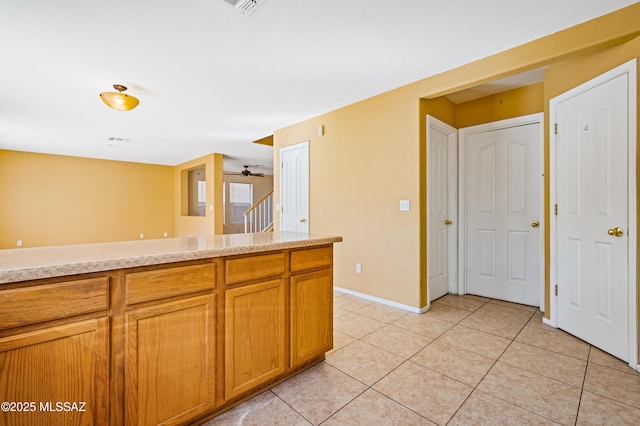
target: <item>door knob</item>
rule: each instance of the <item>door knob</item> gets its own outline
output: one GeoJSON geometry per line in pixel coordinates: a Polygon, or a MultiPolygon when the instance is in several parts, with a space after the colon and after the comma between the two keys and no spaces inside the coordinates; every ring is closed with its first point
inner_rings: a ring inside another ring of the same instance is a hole
{"type": "Polygon", "coordinates": [[[607,231],[608,235],[619,237],[622,237],[624,234],[624,232],[622,228],[618,227],[610,229],[607,231]]]}
{"type": "Polygon", "coordinates": [[[444,225],[450,225],[454,222],[450,221],[452,220],[446,219],[444,223],[446,224],[444,225]]]}
{"type": "Polygon", "coordinates": [[[534,229],[535,228],[539,227],[539,222],[535,221],[531,223],[531,225],[534,229]]]}
{"type": "Polygon", "coordinates": [[[306,222],[306,218],[303,218],[301,219],[300,220],[301,223],[306,222]]]}

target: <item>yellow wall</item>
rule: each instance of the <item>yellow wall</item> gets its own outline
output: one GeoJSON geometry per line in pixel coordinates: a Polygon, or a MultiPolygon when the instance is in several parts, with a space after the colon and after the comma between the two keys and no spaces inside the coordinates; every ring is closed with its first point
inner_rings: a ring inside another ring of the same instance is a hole
{"type": "MultiPolygon", "coordinates": [[[[426,246],[424,239],[424,216],[425,194],[423,178],[426,170],[424,158],[424,114],[434,109],[436,117],[455,126],[475,124],[498,117],[516,116],[536,105],[531,112],[541,111],[547,104],[547,88],[541,93],[540,86],[529,87],[510,94],[509,103],[490,111],[479,111],[473,103],[458,109],[440,96],[493,80],[559,62],[571,60],[581,62],[581,56],[613,48],[640,35],[640,3],[544,38],[397,89],[274,132],[274,165],[279,164],[279,149],[303,141],[310,141],[310,229],[312,233],[338,234],[344,236],[344,242],[336,245],[335,284],[341,287],[416,308],[423,308],[427,302],[424,285],[426,246]],[[400,199],[410,199],[411,212],[399,212],[400,199]],[[324,124],[325,136],[317,136],[316,127],[324,124]],[[355,274],[355,262],[362,263],[362,274],[355,274]]],[[[279,167],[275,166],[276,199],[279,195],[279,167]]],[[[486,105],[496,101],[496,97],[482,100],[486,105]]]]}
{"type": "Polygon", "coordinates": [[[462,128],[495,121],[522,116],[534,113],[544,112],[544,87],[543,83],[539,83],[485,97],[480,99],[460,104],[456,106],[456,122],[454,127],[458,128],[462,128]]]}
{"type": "Polygon", "coordinates": [[[18,239],[27,247],[114,241],[139,239],[141,233],[147,239],[188,235],[222,234],[223,209],[223,155],[211,154],[174,167],[147,164],[0,150],[0,249],[16,248],[18,239]],[[203,163],[206,167],[207,193],[206,217],[190,217],[182,214],[182,173],[203,163]]]}
{"type": "Polygon", "coordinates": [[[181,164],[174,168],[174,180],[173,184],[176,189],[174,201],[175,231],[176,236],[223,234],[223,228],[223,188],[223,154],[210,154],[181,164]],[[205,165],[206,183],[206,216],[188,216],[187,199],[187,180],[186,175],[189,170],[195,169],[205,165]]]}
{"type": "MultiPolygon", "coordinates": [[[[415,121],[418,116],[419,103],[415,95],[411,100],[403,90],[397,90],[278,131],[274,135],[274,165],[279,164],[279,148],[308,140],[310,165],[310,233],[343,235],[344,242],[335,246],[334,267],[337,286],[413,306],[417,306],[421,289],[416,284],[420,279],[420,252],[418,231],[420,224],[420,207],[418,201],[420,160],[418,140],[419,130],[415,121]],[[410,199],[413,204],[410,212],[401,212],[398,207],[400,199],[410,199]],[[355,274],[355,263],[362,263],[362,274],[355,274]],[[324,125],[324,136],[317,136],[318,125],[324,125]]],[[[279,203],[279,167],[274,166],[275,203],[279,203]]],[[[275,223],[278,230],[279,217],[276,213],[275,223]]]]}
{"type": "Polygon", "coordinates": [[[173,167],[52,155],[0,150],[0,249],[15,248],[17,240],[22,240],[25,247],[139,239],[141,232],[147,238],[162,238],[165,231],[172,237],[174,230],[173,201],[173,167]]]}

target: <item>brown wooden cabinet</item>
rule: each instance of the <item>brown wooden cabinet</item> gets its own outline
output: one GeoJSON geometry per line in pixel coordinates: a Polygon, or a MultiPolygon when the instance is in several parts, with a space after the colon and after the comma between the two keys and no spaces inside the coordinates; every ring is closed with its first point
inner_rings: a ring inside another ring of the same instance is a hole
{"type": "Polygon", "coordinates": [[[286,372],[291,371],[323,357],[325,352],[333,347],[333,322],[332,245],[318,248],[311,248],[269,253],[247,257],[242,256],[226,259],[225,324],[225,399],[229,400],[271,381],[286,372]]]}
{"type": "Polygon", "coordinates": [[[127,311],[125,315],[125,425],[147,425],[183,423],[208,413],[216,406],[216,292],[216,263],[146,271],[126,275],[125,299],[128,303],[135,304],[153,301],[127,311]],[[198,295],[193,292],[205,293],[198,295]]]}
{"type": "Polygon", "coordinates": [[[45,424],[85,425],[150,425],[187,424],[210,417],[249,396],[290,376],[323,359],[324,353],[332,347],[332,268],[333,254],[331,245],[274,250],[216,257],[11,283],[0,287],[0,401],[14,402],[7,412],[0,410],[0,424],[22,425],[45,424]]]}
{"type": "Polygon", "coordinates": [[[188,298],[132,311],[126,314],[126,358],[125,362],[126,400],[125,412],[127,424],[138,425],[172,424],[199,416],[215,407],[215,295],[188,298]]]}
{"type": "Polygon", "coordinates": [[[296,367],[320,356],[331,349],[333,345],[333,296],[332,273],[330,268],[301,274],[291,276],[290,295],[290,365],[296,367]]]}
{"type": "Polygon", "coordinates": [[[43,285],[0,291],[0,402],[8,403],[0,413],[0,424],[13,425],[62,424],[76,425],[109,424],[109,319],[105,310],[108,306],[109,277],[99,277],[84,280],[55,282],[43,285]],[[69,313],[76,317],[68,318],[69,313]]]}
{"type": "Polygon", "coordinates": [[[333,246],[324,246],[291,251],[290,304],[290,366],[296,367],[322,356],[333,347],[333,246]]]}
{"type": "Polygon", "coordinates": [[[285,343],[285,279],[277,279],[251,284],[225,290],[225,399],[229,400],[277,377],[285,372],[285,343]]]}

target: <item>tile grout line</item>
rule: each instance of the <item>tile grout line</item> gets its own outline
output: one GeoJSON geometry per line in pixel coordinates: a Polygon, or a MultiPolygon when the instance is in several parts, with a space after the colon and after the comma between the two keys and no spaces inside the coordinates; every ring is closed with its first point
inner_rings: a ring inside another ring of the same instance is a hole
{"type": "MultiPolygon", "coordinates": [[[[339,368],[332,365],[325,360],[325,363],[351,378],[361,383],[367,387],[364,391],[356,396],[326,419],[322,422],[320,424],[324,423],[343,409],[367,391],[371,390],[381,395],[413,413],[430,422],[434,422],[432,420],[417,412],[391,397],[375,389],[374,386],[402,366],[408,362],[412,362],[417,365],[423,368],[428,368],[415,363],[410,359],[430,345],[440,337],[433,339],[427,344],[422,347],[413,354],[407,357],[389,351],[371,344],[363,340],[366,337],[374,333],[387,326],[392,325],[396,321],[410,314],[404,315],[389,322],[385,322],[358,313],[358,311],[371,305],[366,305],[356,311],[352,311],[342,308],[348,311],[377,321],[383,322],[385,324],[378,329],[366,334],[359,338],[352,336],[355,340],[341,348],[336,352],[340,351],[353,343],[357,341],[375,347],[380,350],[396,356],[403,356],[404,360],[370,385],[365,383],[339,368]]],[[[459,321],[453,324],[447,331],[456,326],[461,321],[475,311],[471,311],[469,314],[459,321]]],[[[420,334],[398,326],[394,326],[401,329],[416,334],[420,334]]],[[[424,337],[431,339],[428,335],[424,337]]],[[[450,378],[448,376],[442,375],[444,376],[450,378]]],[[[446,331],[442,333],[443,335],[446,331]]],[[[436,372],[438,374],[442,374],[437,372],[436,372]]]]}
{"type": "MultiPolygon", "coordinates": [[[[471,392],[459,406],[447,422],[448,424],[452,420],[467,402],[471,396],[494,368],[499,361],[503,362],[510,366],[572,387],[580,389],[580,395],[578,399],[578,406],[575,415],[575,424],[579,415],[583,397],[585,390],[586,376],[590,361],[593,346],[589,344],[589,350],[586,361],[578,357],[546,348],[537,346],[530,343],[517,341],[518,338],[536,315],[537,311],[508,306],[501,303],[492,303],[490,298],[473,310],[464,309],[457,306],[446,303],[442,303],[445,308],[468,312],[465,316],[459,320],[453,322],[439,318],[433,318],[438,320],[447,322],[452,325],[430,342],[419,349],[412,355],[408,356],[401,355],[405,360],[385,374],[374,383],[369,385],[344,372],[337,367],[333,367],[357,381],[364,384],[367,388],[339,410],[332,414],[329,418],[335,415],[347,405],[359,397],[365,392],[370,389],[379,394],[391,400],[408,410],[426,419],[426,417],[416,412],[410,408],[374,388],[375,385],[409,361],[416,363],[412,359],[416,354],[425,349],[434,342],[441,339],[448,332],[458,326],[477,332],[485,333],[505,339],[505,336],[477,329],[461,324],[466,319],[471,315],[489,304],[530,314],[524,323],[513,337],[509,338],[509,343],[496,359],[493,362],[488,370],[473,388],[471,392]],[[514,342],[545,351],[561,356],[581,361],[585,361],[585,367],[581,386],[577,386],[559,379],[528,370],[501,360],[509,348],[513,346],[514,342]]],[[[406,316],[406,315],[396,318],[389,323],[388,320],[382,321],[374,316],[364,315],[358,312],[372,304],[368,304],[359,308],[354,311],[346,309],[346,311],[357,314],[366,318],[384,323],[383,326],[358,338],[350,336],[356,340],[344,346],[358,341],[375,347],[388,353],[398,356],[398,354],[364,341],[363,339],[385,327],[391,325],[411,333],[422,334],[395,324],[396,321],[406,316]]],[[[527,408],[510,401],[505,400],[489,393],[489,395],[537,416],[542,417],[554,422],[557,422],[543,414],[538,413],[527,408]]],[[[625,402],[595,392],[595,394],[612,401],[634,408],[640,408],[625,402]]],[[[415,364],[455,381],[469,386],[468,384],[459,380],[420,364],[415,364]]],[[[617,371],[630,375],[631,373],[625,371],[621,371],[609,366],[600,364],[594,362],[593,364],[598,366],[617,371]]],[[[469,350],[468,348],[463,348],[457,347],[458,349],[469,350]]],[[[430,336],[422,335],[430,339],[430,336]]],[[[471,299],[480,302],[479,300],[471,299]]]]}
{"type": "MultiPolygon", "coordinates": [[[[531,316],[514,336],[509,343],[487,371],[477,385],[474,386],[474,389],[456,411],[447,423],[451,422],[456,415],[468,400],[473,393],[477,390],[485,393],[508,404],[512,405],[525,411],[546,419],[555,423],[559,423],[555,420],[550,418],[545,415],[538,413],[520,405],[479,389],[478,388],[479,386],[484,380],[502,357],[516,340],[516,339],[528,324],[531,319],[536,315],[533,311],[531,316]]],[[[528,371],[516,366],[507,363],[507,365],[526,371],[528,371]]],[[[537,374],[534,371],[530,373],[537,374]]],[[[479,329],[474,331],[480,331],[479,329]]],[[[501,337],[505,336],[498,336],[501,337]]]]}
{"type": "Polygon", "coordinates": [[[587,360],[585,363],[585,367],[584,374],[581,387],[580,388],[580,395],[578,400],[578,404],[576,412],[576,419],[574,425],[577,425],[581,404],[582,406],[582,400],[584,393],[584,386],[586,382],[587,375],[587,371],[589,367],[589,359],[591,355],[592,347],[593,346],[589,345],[589,350],[587,356],[587,360]]]}

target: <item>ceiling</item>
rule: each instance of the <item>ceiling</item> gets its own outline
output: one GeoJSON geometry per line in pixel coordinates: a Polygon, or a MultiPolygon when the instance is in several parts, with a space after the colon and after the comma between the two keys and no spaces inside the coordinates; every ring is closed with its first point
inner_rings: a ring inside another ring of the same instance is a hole
{"type": "MultiPolygon", "coordinates": [[[[239,170],[247,163],[257,172],[272,172],[272,147],[251,143],[284,127],[527,42],[635,3],[630,0],[548,0],[526,1],[502,0],[437,0],[267,0],[249,15],[244,15],[223,0],[24,0],[0,2],[0,149],[15,150],[170,165],[175,165],[213,152],[225,154],[225,170],[239,170]],[[110,110],[101,101],[98,93],[111,90],[114,82],[129,87],[128,93],[140,98],[140,106],[129,112],[110,110]]],[[[541,78],[539,69],[514,82],[483,86],[451,96],[459,102],[541,78]]]]}

